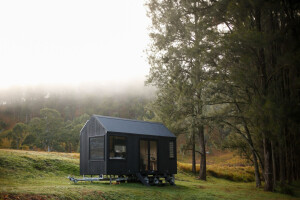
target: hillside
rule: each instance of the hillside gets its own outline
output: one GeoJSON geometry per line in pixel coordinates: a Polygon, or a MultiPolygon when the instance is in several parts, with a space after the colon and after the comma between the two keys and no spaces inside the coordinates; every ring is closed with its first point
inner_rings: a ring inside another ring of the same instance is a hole
{"type": "MultiPolygon", "coordinates": [[[[52,153],[28,151],[6,150],[0,150],[0,199],[295,199],[300,196],[299,191],[299,185],[290,186],[294,192],[294,196],[265,192],[261,189],[256,189],[253,182],[246,182],[232,181],[221,178],[217,178],[210,175],[206,182],[197,180],[193,175],[182,168],[183,163],[179,163],[179,172],[176,176],[176,186],[171,186],[167,185],[159,187],[160,186],[146,187],[137,183],[125,183],[118,185],[111,185],[107,182],[99,183],[81,183],[75,184],[70,182],[67,178],[68,175],[72,175],[79,176],[79,154],[73,153],[52,153]]],[[[214,166],[220,166],[220,162],[214,161],[215,157],[209,157],[207,161],[211,163],[211,170],[214,171],[214,166]]],[[[230,159],[225,158],[229,163],[230,159]]]]}

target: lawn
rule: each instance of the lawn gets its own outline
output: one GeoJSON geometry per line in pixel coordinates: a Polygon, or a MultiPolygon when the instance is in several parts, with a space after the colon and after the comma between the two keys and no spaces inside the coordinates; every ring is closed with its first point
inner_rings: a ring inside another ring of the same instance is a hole
{"type": "MultiPolygon", "coordinates": [[[[79,154],[55,153],[9,150],[0,150],[0,199],[299,199],[299,185],[295,184],[289,187],[294,191],[294,196],[277,193],[265,192],[261,188],[257,189],[254,182],[231,181],[224,178],[219,178],[209,175],[207,181],[200,181],[186,169],[179,167],[176,177],[176,186],[171,186],[167,185],[159,186],[146,187],[138,183],[124,183],[111,185],[107,182],[98,183],[94,182],[80,183],[74,184],[67,179],[67,175],[72,175],[79,176],[79,154]]],[[[219,163],[215,162],[210,164],[220,168],[219,163]]],[[[179,164],[186,165],[184,162],[179,164]]]]}

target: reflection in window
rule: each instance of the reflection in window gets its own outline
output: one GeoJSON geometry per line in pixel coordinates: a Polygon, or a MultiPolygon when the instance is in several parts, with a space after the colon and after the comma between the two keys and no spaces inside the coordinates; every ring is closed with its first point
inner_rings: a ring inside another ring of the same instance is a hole
{"type": "Polygon", "coordinates": [[[126,139],[125,137],[115,136],[110,136],[110,159],[125,159],[126,157],[126,139]]]}
{"type": "Polygon", "coordinates": [[[155,171],[157,170],[157,141],[150,141],[149,145],[150,143],[150,170],[155,171]]]}
{"type": "Polygon", "coordinates": [[[174,141],[170,141],[169,144],[169,158],[175,158],[174,145],[174,141]]]}
{"type": "Polygon", "coordinates": [[[89,156],[90,160],[103,160],[104,158],[104,136],[101,136],[97,137],[93,137],[89,138],[89,156]]]}
{"type": "Polygon", "coordinates": [[[140,171],[148,171],[148,141],[146,140],[140,140],[140,171]]]}

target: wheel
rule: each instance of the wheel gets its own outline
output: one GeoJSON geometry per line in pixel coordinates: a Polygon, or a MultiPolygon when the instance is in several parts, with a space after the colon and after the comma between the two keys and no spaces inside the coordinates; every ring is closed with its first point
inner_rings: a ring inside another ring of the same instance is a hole
{"type": "Polygon", "coordinates": [[[156,185],[160,184],[159,183],[159,179],[155,177],[153,180],[153,183],[156,185]]]}
{"type": "Polygon", "coordinates": [[[170,185],[175,185],[175,178],[173,174],[172,178],[171,176],[169,180],[170,185]]]}
{"type": "Polygon", "coordinates": [[[149,184],[149,178],[148,177],[144,177],[145,182],[148,184],[149,184]]]}

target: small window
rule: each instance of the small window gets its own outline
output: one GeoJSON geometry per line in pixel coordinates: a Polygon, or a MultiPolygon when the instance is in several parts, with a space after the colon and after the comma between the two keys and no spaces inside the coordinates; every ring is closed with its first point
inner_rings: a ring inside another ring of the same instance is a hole
{"type": "Polygon", "coordinates": [[[126,159],[126,139],[125,137],[115,136],[110,136],[110,159],[126,159]]]}
{"type": "Polygon", "coordinates": [[[174,144],[174,141],[170,141],[169,144],[169,158],[175,158],[174,144]]]}
{"type": "Polygon", "coordinates": [[[104,136],[101,136],[97,137],[90,137],[89,140],[89,159],[92,160],[103,160],[104,158],[104,136]]]}

